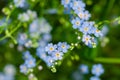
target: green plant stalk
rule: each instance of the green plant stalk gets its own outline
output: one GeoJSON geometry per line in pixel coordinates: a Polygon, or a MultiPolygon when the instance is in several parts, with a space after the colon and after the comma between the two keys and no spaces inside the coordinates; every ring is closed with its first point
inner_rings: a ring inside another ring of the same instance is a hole
{"type": "Polygon", "coordinates": [[[12,35],[16,30],[17,32],[17,30],[21,25],[21,23],[18,23],[17,27],[15,27],[12,31],[8,33],[10,35],[6,35],[0,39],[0,41],[4,40],[6,38],[10,37],[15,43],[16,44],[15,38],[14,40],[12,36],[12,35]]]}
{"type": "Polygon", "coordinates": [[[94,61],[96,62],[105,63],[116,64],[120,64],[120,58],[106,58],[98,57],[100,58],[95,58],[94,61]]]}

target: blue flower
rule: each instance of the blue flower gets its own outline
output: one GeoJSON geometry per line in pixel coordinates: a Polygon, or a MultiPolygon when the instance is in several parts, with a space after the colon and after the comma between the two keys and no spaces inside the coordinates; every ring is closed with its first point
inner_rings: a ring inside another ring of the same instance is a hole
{"type": "Polygon", "coordinates": [[[70,3],[70,7],[74,10],[77,11],[83,11],[85,6],[85,3],[81,2],[83,1],[74,0],[74,1],[70,3]]]}
{"type": "Polygon", "coordinates": [[[28,68],[32,68],[36,66],[36,62],[35,58],[29,58],[31,59],[27,59],[26,58],[25,63],[28,68]]]}
{"type": "Polygon", "coordinates": [[[66,53],[70,47],[70,45],[69,45],[65,42],[59,42],[58,45],[58,50],[63,52],[66,53]]]}
{"type": "Polygon", "coordinates": [[[48,33],[42,35],[43,40],[47,42],[52,40],[50,39],[52,38],[50,34],[48,33]]]}
{"type": "Polygon", "coordinates": [[[71,0],[61,0],[61,3],[65,8],[70,6],[70,4],[71,0]]]}
{"type": "Polygon", "coordinates": [[[82,65],[81,64],[79,68],[80,70],[83,74],[88,74],[89,72],[88,66],[83,64],[82,65]]]}
{"type": "Polygon", "coordinates": [[[25,64],[21,64],[23,65],[20,65],[20,72],[26,74],[28,71],[28,69],[26,65],[25,64]]]}
{"type": "Polygon", "coordinates": [[[92,80],[100,80],[100,78],[96,76],[93,76],[89,79],[92,80]]]}
{"type": "Polygon", "coordinates": [[[20,20],[22,22],[26,22],[30,20],[30,18],[28,14],[26,13],[22,13],[18,15],[18,20],[20,20]]]}
{"type": "Polygon", "coordinates": [[[47,56],[45,60],[45,64],[46,63],[48,67],[54,66],[55,59],[54,61],[53,57],[49,56],[47,56]]]}
{"type": "Polygon", "coordinates": [[[97,37],[101,37],[102,35],[101,31],[95,27],[94,29],[93,27],[93,34],[97,37]]]}
{"type": "Polygon", "coordinates": [[[79,29],[83,34],[90,34],[91,32],[91,27],[92,27],[89,22],[86,21],[85,23],[84,21],[81,27],[79,27],[79,29]]]}
{"type": "Polygon", "coordinates": [[[16,7],[21,7],[21,8],[25,6],[25,0],[14,0],[14,3],[16,7]]]}
{"type": "Polygon", "coordinates": [[[90,44],[91,44],[91,36],[89,35],[83,35],[82,40],[87,46],[90,44]]]}
{"type": "Polygon", "coordinates": [[[29,28],[29,32],[31,33],[39,31],[38,30],[38,22],[39,24],[38,20],[34,20],[30,25],[29,28]]]}
{"type": "Polygon", "coordinates": [[[73,25],[73,28],[76,29],[80,27],[83,21],[82,19],[81,21],[79,17],[77,17],[71,21],[73,25]]]}
{"type": "Polygon", "coordinates": [[[63,53],[57,50],[55,50],[52,54],[53,59],[57,60],[61,60],[63,57],[63,53]]]}
{"type": "Polygon", "coordinates": [[[43,47],[38,47],[37,49],[37,53],[36,53],[38,57],[42,59],[43,60],[45,60],[47,57],[47,53],[45,52],[45,48],[43,47]]]}
{"type": "Polygon", "coordinates": [[[23,57],[24,59],[28,59],[32,58],[32,57],[29,51],[27,51],[23,53],[23,57]]]}
{"type": "Polygon", "coordinates": [[[92,74],[96,75],[94,76],[99,76],[104,73],[104,70],[101,64],[95,64],[94,66],[93,64],[92,70],[92,74]]]}
{"type": "Polygon", "coordinates": [[[77,15],[81,18],[79,19],[85,20],[89,20],[89,19],[91,16],[88,11],[80,11],[82,12],[78,12],[77,15]]]}
{"type": "Polygon", "coordinates": [[[24,45],[26,43],[27,39],[27,35],[24,33],[20,33],[17,40],[19,45],[24,45]]]}
{"type": "Polygon", "coordinates": [[[54,44],[50,43],[45,47],[45,51],[49,53],[50,53],[56,50],[57,46],[58,45],[52,45],[54,44]]]}

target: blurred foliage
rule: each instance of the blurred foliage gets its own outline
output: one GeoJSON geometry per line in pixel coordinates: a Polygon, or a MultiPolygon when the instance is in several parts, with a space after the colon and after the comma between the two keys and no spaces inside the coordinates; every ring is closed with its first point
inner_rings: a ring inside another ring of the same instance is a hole
{"type": "MultiPolygon", "coordinates": [[[[98,46],[95,48],[89,48],[82,44],[80,44],[71,51],[70,51],[68,56],[63,60],[60,66],[57,66],[57,71],[56,73],[52,73],[50,69],[49,70],[43,61],[39,64],[43,66],[43,68],[41,71],[35,70],[35,74],[38,78],[38,80],[74,80],[73,77],[73,73],[77,70],[79,65],[83,63],[88,65],[91,66],[96,63],[103,63],[103,65],[105,69],[105,73],[102,75],[101,80],[119,80],[120,78],[120,62],[118,63],[109,63],[102,61],[95,61],[94,59],[101,57],[106,58],[115,58],[120,59],[120,23],[111,21],[120,16],[120,1],[118,0],[84,0],[87,6],[86,9],[89,10],[92,16],[91,20],[96,21],[96,23],[103,22],[104,20],[108,20],[111,22],[102,24],[105,25],[108,27],[109,31],[106,36],[108,38],[109,42],[103,47],[101,47],[101,45],[102,41],[99,41],[98,46]]],[[[72,28],[72,26],[70,22],[70,17],[66,14],[63,13],[64,9],[60,2],[60,0],[36,0],[35,4],[30,1],[32,0],[29,0],[31,7],[28,8],[30,9],[37,12],[37,15],[40,17],[44,17],[49,23],[52,27],[53,28],[51,33],[52,35],[52,42],[55,43],[59,42],[60,41],[65,41],[69,43],[69,44],[77,42],[77,35],[75,35],[75,31],[72,28]],[[46,11],[50,9],[56,9],[57,11],[57,13],[49,14],[46,11]]],[[[7,38],[1,41],[0,42],[0,71],[2,71],[3,67],[7,64],[13,64],[16,68],[17,69],[16,78],[15,80],[27,80],[27,77],[19,72],[19,65],[23,63],[22,54],[18,51],[17,47],[18,47],[16,43],[15,45],[13,41],[11,38],[7,38]],[[12,46],[14,47],[9,47],[12,46]]],[[[12,4],[12,1],[10,0],[0,0],[0,18],[7,15],[4,15],[2,11],[2,10],[4,7],[8,7],[11,2],[12,4]]],[[[16,20],[17,18],[16,14],[26,11],[23,9],[15,9],[12,13],[10,17],[13,19],[11,20],[16,20]]],[[[23,27],[19,28],[16,32],[11,35],[15,37],[16,38],[17,37],[17,33],[19,33],[19,31],[26,31],[28,27],[24,23],[23,27]]],[[[12,24],[16,24],[17,26],[17,23],[18,22],[14,21],[8,26],[7,26],[11,31],[14,27],[12,25],[12,24]]],[[[35,55],[36,52],[34,48],[30,49],[29,49],[32,53],[33,51],[32,55],[35,55]]],[[[85,80],[88,80],[91,75],[91,74],[87,75],[83,75],[85,76],[85,80]]],[[[0,34],[0,39],[6,33],[2,32],[2,34],[0,34]]]]}

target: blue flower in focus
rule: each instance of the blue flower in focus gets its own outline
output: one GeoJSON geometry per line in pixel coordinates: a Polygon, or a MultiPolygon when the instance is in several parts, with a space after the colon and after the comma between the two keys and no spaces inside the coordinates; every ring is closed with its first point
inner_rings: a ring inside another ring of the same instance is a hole
{"type": "Polygon", "coordinates": [[[95,28],[93,30],[93,34],[97,37],[101,37],[102,35],[101,31],[99,29],[95,28]]]}
{"type": "Polygon", "coordinates": [[[77,17],[71,21],[73,25],[74,30],[75,29],[79,28],[82,24],[83,20],[79,20],[81,19],[78,17],[77,17]]]}
{"type": "Polygon", "coordinates": [[[83,11],[76,13],[79,17],[80,19],[85,20],[89,20],[89,19],[91,16],[89,12],[87,11],[83,11]]]}
{"type": "Polygon", "coordinates": [[[83,64],[82,65],[81,64],[79,68],[80,70],[83,74],[88,74],[89,72],[88,66],[83,64]]]}
{"type": "Polygon", "coordinates": [[[14,0],[14,3],[16,7],[21,7],[21,8],[25,6],[25,0],[14,0]]]}
{"type": "Polygon", "coordinates": [[[32,68],[36,66],[36,62],[35,58],[28,58],[30,59],[26,59],[25,62],[25,63],[28,68],[32,68]]]}
{"type": "Polygon", "coordinates": [[[26,74],[28,71],[28,69],[26,65],[25,64],[21,64],[23,65],[20,65],[20,72],[26,74]]]}
{"type": "Polygon", "coordinates": [[[91,80],[100,80],[100,78],[96,76],[94,76],[89,79],[91,80]]]}
{"type": "Polygon", "coordinates": [[[56,50],[57,46],[58,45],[52,45],[54,44],[50,43],[45,47],[45,51],[49,53],[50,53],[56,50]]]}
{"type": "Polygon", "coordinates": [[[84,21],[81,27],[79,27],[79,29],[83,34],[87,34],[91,33],[91,27],[93,26],[90,26],[90,23],[86,21],[85,23],[84,21]]]}
{"type": "Polygon", "coordinates": [[[57,50],[53,52],[52,55],[53,59],[57,60],[61,60],[63,57],[63,53],[57,50]]]}
{"type": "Polygon", "coordinates": [[[66,53],[70,47],[70,45],[69,45],[65,42],[59,42],[58,45],[58,50],[63,52],[66,53]]]}
{"type": "Polygon", "coordinates": [[[104,73],[104,70],[102,65],[100,64],[95,64],[94,66],[93,64],[92,70],[92,74],[96,75],[94,76],[99,76],[104,73]]]}
{"type": "Polygon", "coordinates": [[[87,45],[91,44],[91,36],[89,35],[83,35],[82,41],[87,45]]]}

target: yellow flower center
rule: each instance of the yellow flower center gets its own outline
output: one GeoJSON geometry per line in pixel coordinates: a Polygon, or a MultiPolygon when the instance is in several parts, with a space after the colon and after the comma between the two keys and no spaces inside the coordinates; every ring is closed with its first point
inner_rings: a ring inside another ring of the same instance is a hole
{"type": "Polygon", "coordinates": [[[86,27],[85,26],[84,31],[88,31],[88,27],[86,27]]]}
{"type": "Polygon", "coordinates": [[[50,47],[50,51],[53,51],[55,49],[52,47],[50,47]]]}
{"type": "Polygon", "coordinates": [[[76,21],[76,25],[79,25],[81,23],[78,21],[76,21]]]}

